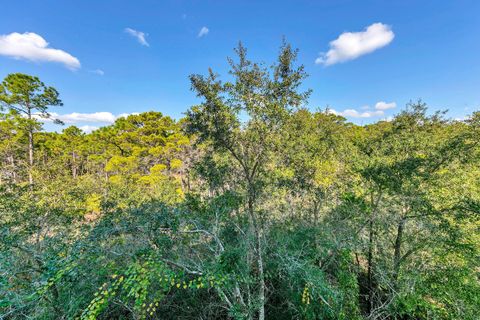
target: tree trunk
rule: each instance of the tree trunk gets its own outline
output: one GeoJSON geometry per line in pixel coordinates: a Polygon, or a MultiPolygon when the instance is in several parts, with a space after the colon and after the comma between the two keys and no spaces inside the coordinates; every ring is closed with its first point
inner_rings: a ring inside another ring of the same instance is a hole
{"type": "Polygon", "coordinates": [[[31,187],[33,184],[33,176],[32,172],[34,163],[34,146],[33,129],[31,121],[32,119],[31,111],[29,107],[27,107],[28,109],[27,113],[29,121],[28,128],[28,153],[29,169],[28,167],[29,183],[31,187]]]}
{"type": "Polygon", "coordinates": [[[398,224],[397,229],[397,234],[394,247],[394,252],[393,271],[393,275],[394,289],[396,290],[398,286],[398,278],[400,269],[401,259],[401,248],[403,239],[403,235],[405,222],[405,218],[403,217],[402,217],[398,224]]]}
{"type": "Polygon", "coordinates": [[[257,243],[258,257],[259,281],[259,290],[258,294],[259,304],[259,320],[264,320],[265,318],[265,284],[264,271],[262,251],[262,235],[260,230],[257,230],[257,243]]]}
{"type": "Polygon", "coordinates": [[[250,181],[248,189],[248,209],[251,222],[251,226],[252,234],[254,241],[254,254],[256,254],[256,260],[258,271],[257,278],[258,276],[258,287],[257,298],[259,303],[258,310],[258,320],[265,320],[265,285],[264,272],[262,242],[262,228],[259,224],[259,221],[256,219],[254,206],[256,197],[255,188],[250,181]]]}
{"type": "Polygon", "coordinates": [[[374,294],[373,285],[373,273],[372,275],[373,269],[372,271],[373,265],[373,255],[374,233],[373,226],[374,228],[373,215],[373,211],[372,214],[370,218],[369,227],[369,240],[368,253],[367,280],[368,282],[367,287],[368,297],[367,314],[371,314],[370,313],[373,308],[373,292],[374,294]]]}
{"type": "Polygon", "coordinates": [[[10,162],[12,169],[12,175],[13,183],[17,183],[17,176],[16,172],[14,156],[12,155],[10,155],[9,160],[10,158],[10,162]]]}
{"type": "Polygon", "coordinates": [[[318,226],[318,224],[319,216],[318,218],[319,212],[319,204],[317,200],[315,198],[313,201],[314,206],[313,209],[314,221],[314,225],[317,226],[318,226]]]}
{"type": "Polygon", "coordinates": [[[107,159],[106,161],[105,159],[104,169],[103,167],[105,180],[107,183],[109,178],[108,173],[105,168],[106,168],[106,167],[108,163],[107,159]]]}
{"type": "Polygon", "coordinates": [[[373,271],[374,257],[375,235],[375,223],[376,213],[378,209],[379,203],[382,197],[382,193],[380,189],[376,200],[374,200],[374,194],[372,191],[370,200],[371,204],[371,210],[369,220],[369,241],[367,257],[367,286],[368,298],[367,312],[369,315],[372,309],[373,311],[374,303],[374,296],[375,290],[373,282],[373,271]]]}
{"type": "Polygon", "coordinates": [[[75,180],[77,176],[76,157],[76,154],[74,150],[72,153],[72,175],[75,180]]]}

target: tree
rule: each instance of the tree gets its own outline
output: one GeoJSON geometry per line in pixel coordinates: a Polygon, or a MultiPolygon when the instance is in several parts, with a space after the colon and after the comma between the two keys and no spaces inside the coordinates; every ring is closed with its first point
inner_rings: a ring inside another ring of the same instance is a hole
{"type": "Polygon", "coordinates": [[[414,256],[422,253],[426,256],[427,247],[440,248],[449,240],[444,236],[455,232],[449,220],[458,218],[460,214],[468,211],[462,203],[464,199],[458,198],[451,201],[440,201],[438,189],[440,181],[449,185],[449,180],[443,172],[455,166],[460,161],[471,161],[471,152],[478,144],[469,130],[455,130],[455,126],[443,117],[443,112],[438,112],[428,116],[425,102],[419,101],[410,104],[389,123],[377,124],[367,128],[366,140],[358,145],[364,157],[359,161],[357,168],[364,180],[365,186],[364,194],[366,206],[367,237],[367,278],[366,289],[368,296],[368,306],[367,311],[372,317],[376,317],[396,302],[404,290],[405,283],[414,276],[409,272],[407,277],[401,275],[410,263],[415,263],[414,256]]]}
{"type": "Polygon", "coordinates": [[[302,201],[312,204],[304,210],[311,211],[314,222],[318,224],[320,209],[329,207],[334,196],[344,191],[341,185],[344,184],[344,177],[348,174],[349,166],[345,165],[354,152],[347,135],[350,125],[346,123],[344,118],[325,111],[312,113],[305,109],[302,109],[292,115],[285,131],[286,136],[282,141],[281,161],[278,165],[291,172],[290,176],[283,179],[284,183],[288,183],[289,190],[296,194],[304,194],[302,201]]]}
{"type": "MultiPolygon", "coordinates": [[[[8,74],[0,85],[0,103],[7,108],[16,112],[28,118],[24,128],[28,135],[28,158],[29,168],[28,173],[30,186],[33,184],[33,178],[32,171],[34,164],[34,132],[39,129],[39,124],[35,117],[47,118],[51,118],[51,114],[47,111],[49,106],[63,106],[62,101],[58,98],[59,94],[55,88],[47,86],[36,77],[20,73],[8,74]]],[[[55,120],[56,124],[62,122],[55,120]]]]}
{"type": "MultiPolygon", "coordinates": [[[[208,76],[194,75],[190,77],[192,88],[198,96],[204,99],[203,103],[190,109],[187,114],[188,119],[187,132],[198,136],[198,142],[209,142],[214,150],[228,155],[238,167],[240,186],[243,190],[249,224],[247,240],[250,251],[249,256],[254,258],[248,263],[253,270],[256,281],[256,292],[246,293],[257,298],[252,304],[257,306],[258,320],[264,320],[266,297],[264,254],[264,231],[266,219],[265,213],[258,207],[262,192],[268,179],[268,164],[277,150],[283,134],[283,129],[293,110],[303,106],[311,91],[300,92],[302,81],[306,76],[303,66],[294,66],[298,51],[293,49],[285,41],[281,47],[277,62],[271,67],[271,74],[263,65],[247,60],[247,49],[240,43],[235,51],[239,62],[229,59],[233,81],[222,83],[211,69],[208,76]]],[[[241,305],[245,300],[237,293],[234,297],[241,305]]],[[[251,310],[253,306],[244,306],[251,310]]]]}
{"type": "Polygon", "coordinates": [[[22,120],[16,113],[11,111],[4,114],[0,114],[0,160],[1,164],[0,177],[0,183],[5,182],[16,183],[21,180],[22,166],[24,154],[22,146],[25,145],[26,138],[24,133],[18,129],[22,120]]]}

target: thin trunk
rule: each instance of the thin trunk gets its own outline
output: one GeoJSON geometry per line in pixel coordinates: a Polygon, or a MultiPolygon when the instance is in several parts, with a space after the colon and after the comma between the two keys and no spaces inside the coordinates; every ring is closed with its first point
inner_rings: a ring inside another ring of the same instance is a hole
{"type": "Polygon", "coordinates": [[[106,168],[108,161],[109,160],[105,160],[104,169],[103,167],[105,180],[107,183],[109,178],[108,176],[108,173],[105,168],[106,168]]]}
{"type": "Polygon", "coordinates": [[[259,320],[264,320],[265,318],[265,284],[264,271],[262,251],[262,243],[261,245],[262,237],[261,232],[258,232],[257,237],[257,241],[258,259],[257,264],[258,262],[259,276],[259,289],[258,293],[259,305],[259,320]]]}
{"type": "Polygon", "coordinates": [[[373,264],[373,257],[374,231],[373,229],[374,225],[373,220],[373,216],[370,217],[369,228],[369,235],[368,260],[368,266],[367,273],[368,289],[367,287],[368,293],[368,299],[367,314],[371,314],[370,313],[373,308],[373,292],[374,294],[373,285],[373,276],[372,272],[373,264]]]}
{"type": "Polygon", "coordinates": [[[32,118],[31,110],[27,105],[27,113],[29,121],[28,136],[28,151],[29,169],[28,167],[29,183],[31,187],[33,184],[33,177],[32,173],[34,161],[34,145],[33,130],[31,122],[32,118]]]}
{"type": "Polygon", "coordinates": [[[15,165],[15,161],[13,155],[11,155],[10,158],[10,162],[12,169],[12,175],[13,183],[17,183],[17,178],[15,165]]]}
{"type": "Polygon", "coordinates": [[[374,293],[375,293],[373,281],[373,271],[374,257],[375,235],[375,222],[376,214],[378,207],[380,201],[382,197],[382,193],[380,189],[378,196],[376,200],[374,200],[374,195],[372,191],[371,196],[371,211],[369,219],[369,241],[367,257],[367,277],[368,285],[367,283],[368,299],[367,312],[369,315],[372,309],[373,311],[374,303],[374,293]]]}
{"type": "Polygon", "coordinates": [[[251,222],[251,230],[254,241],[254,245],[256,256],[256,260],[258,271],[258,287],[257,298],[259,303],[258,310],[258,320],[265,320],[265,280],[263,260],[262,239],[262,228],[259,223],[255,216],[255,210],[254,208],[256,196],[255,190],[253,184],[249,180],[248,205],[248,209],[251,222]]]}
{"type": "Polygon", "coordinates": [[[72,153],[72,175],[74,179],[77,177],[77,169],[76,158],[76,154],[74,150],[72,153]]]}
{"type": "Polygon", "coordinates": [[[368,315],[373,310],[375,302],[374,300],[375,296],[374,271],[374,264],[375,256],[374,258],[375,242],[375,221],[378,208],[381,199],[383,195],[381,188],[375,200],[373,191],[370,195],[370,206],[371,204],[370,220],[368,224],[369,228],[368,235],[368,243],[367,264],[368,262],[367,271],[367,280],[368,302],[367,309],[368,315]]]}
{"type": "Polygon", "coordinates": [[[316,199],[313,201],[314,203],[313,213],[314,217],[314,225],[317,226],[318,226],[318,224],[319,216],[318,218],[319,212],[319,204],[317,200],[316,199]]]}
{"type": "Polygon", "coordinates": [[[406,218],[402,217],[398,224],[397,229],[397,234],[394,247],[394,253],[393,270],[393,274],[394,288],[397,289],[398,283],[398,278],[400,269],[401,259],[401,248],[403,239],[403,235],[405,223],[405,219],[406,218]]]}
{"type": "Polygon", "coordinates": [[[187,170],[187,189],[189,193],[191,190],[191,185],[190,174],[187,170]]]}

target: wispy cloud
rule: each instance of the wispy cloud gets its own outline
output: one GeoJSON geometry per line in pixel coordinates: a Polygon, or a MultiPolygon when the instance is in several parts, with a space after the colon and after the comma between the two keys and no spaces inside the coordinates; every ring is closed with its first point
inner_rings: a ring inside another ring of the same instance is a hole
{"type": "Polygon", "coordinates": [[[15,32],[10,34],[0,35],[0,55],[11,57],[15,59],[22,59],[37,62],[53,62],[60,63],[72,70],[79,69],[81,66],[80,61],[75,57],[65,51],[49,47],[49,43],[42,37],[36,33],[28,32],[22,34],[15,32]]]}
{"type": "Polygon", "coordinates": [[[370,110],[370,106],[366,105],[359,108],[366,111],[358,111],[355,109],[346,109],[342,111],[337,111],[333,109],[327,110],[331,113],[345,117],[358,118],[365,118],[380,117],[385,115],[385,110],[392,109],[396,107],[396,103],[394,102],[387,103],[383,101],[380,101],[375,104],[374,109],[376,110],[370,110]]]}
{"type": "Polygon", "coordinates": [[[44,122],[50,122],[54,119],[58,119],[65,123],[69,124],[82,123],[113,123],[116,119],[130,115],[125,113],[119,115],[115,115],[110,112],[81,113],[73,112],[74,113],[65,114],[51,113],[51,119],[49,118],[46,119],[41,117],[38,113],[34,115],[35,118],[44,122]]]}
{"type": "Polygon", "coordinates": [[[132,112],[134,113],[123,113],[116,116],[116,119],[122,118],[126,118],[131,115],[137,115],[140,113],[136,112],[132,112]]]}
{"type": "Polygon", "coordinates": [[[81,129],[83,132],[87,133],[91,133],[91,132],[96,130],[100,128],[96,126],[87,125],[83,125],[85,126],[80,126],[79,129],[81,129]]]}
{"type": "Polygon", "coordinates": [[[455,117],[454,120],[457,121],[461,122],[465,122],[471,119],[471,115],[466,115],[462,117],[455,117]]]}
{"type": "Polygon", "coordinates": [[[75,112],[67,114],[60,114],[52,112],[51,114],[51,118],[44,118],[39,114],[34,114],[34,118],[44,122],[51,122],[55,119],[61,120],[63,122],[68,124],[83,123],[105,123],[109,124],[114,122],[120,118],[125,118],[131,115],[140,114],[136,112],[132,113],[124,113],[115,115],[110,112],[103,112],[83,113],[79,113],[75,112]]]}
{"type": "Polygon", "coordinates": [[[389,26],[382,23],[374,23],[361,32],[344,32],[336,39],[330,42],[330,48],[327,53],[323,53],[316,59],[315,63],[327,66],[355,59],[363,55],[370,53],[387,45],[393,40],[395,35],[389,26]]]}
{"type": "Polygon", "coordinates": [[[112,123],[116,120],[116,116],[109,112],[105,112],[83,113],[79,113],[73,112],[75,113],[66,114],[60,115],[62,114],[52,114],[53,117],[67,123],[91,122],[97,122],[112,123]]]}
{"type": "Polygon", "coordinates": [[[374,111],[370,111],[360,112],[354,109],[346,109],[343,111],[337,111],[333,109],[329,109],[329,112],[338,115],[345,117],[360,118],[368,118],[382,116],[384,115],[384,112],[380,110],[374,111]]]}
{"type": "Polygon", "coordinates": [[[396,103],[394,102],[387,103],[383,101],[380,101],[375,104],[375,109],[378,110],[386,110],[396,108],[396,103]]]}
{"type": "Polygon", "coordinates": [[[205,36],[209,33],[209,29],[205,26],[201,28],[198,34],[198,36],[199,38],[205,36]]]}
{"type": "Polygon", "coordinates": [[[125,28],[124,31],[128,34],[132,36],[137,39],[138,42],[143,45],[148,47],[149,45],[149,44],[146,40],[146,36],[148,35],[143,32],[135,30],[131,28],[125,28]]]}
{"type": "Polygon", "coordinates": [[[94,69],[96,70],[91,70],[88,72],[102,76],[106,73],[102,70],[100,69],[94,69]]]}

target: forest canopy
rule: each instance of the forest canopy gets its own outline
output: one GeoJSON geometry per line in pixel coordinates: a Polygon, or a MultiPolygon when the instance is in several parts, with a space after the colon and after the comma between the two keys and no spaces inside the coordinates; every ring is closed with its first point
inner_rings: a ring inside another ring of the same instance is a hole
{"type": "Polygon", "coordinates": [[[75,126],[60,127],[58,132],[43,131],[42,118],[59,123],[48,109],[62,105],[59,92],[36,77],[19,73],[7,75],[0,86],[0,319],[449,319],[478,319],[480,306],[480,112],[474,112],[464,121],[448,119],[444,112],[432,112],[422,100],[412,101],[390,120],[358,126],[326,109],[315,111],[307,107],[311,91],[302,86],[307,74],[297,62],[298,51],[285,42],[271,66],[249,60],[245,46],[238,45],[235,58],[228,59],[230,74],[221,76],[210,70],[204,75],[190,75],[191,87],[199,99],[179,121],[154,110],[119,118],[114,123],[87,134],[75,126]]]}

